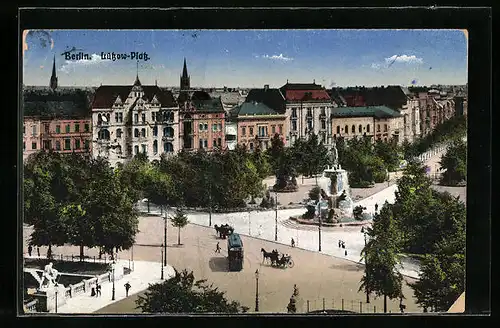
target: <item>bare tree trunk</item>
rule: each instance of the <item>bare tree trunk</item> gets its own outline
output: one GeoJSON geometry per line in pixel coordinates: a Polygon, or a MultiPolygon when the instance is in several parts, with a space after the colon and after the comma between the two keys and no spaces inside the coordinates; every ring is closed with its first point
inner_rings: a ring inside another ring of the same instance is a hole
{"type": "Polygon", "coordinates": [[[48,259],[52,259],[52,246],[50,243],[48,246],[47,257],[48,259]]]}
{"type": "Polygon", "coordinates": [[[181,245],[180,238],[180,230],[181,230],[179,226],[178,229],[178,245],[181,245]]]}
{"type": "Polygon", "coordinates": [[[384,313],[387,313],[387,297],[388,296],[384,295],[384,313]]]}

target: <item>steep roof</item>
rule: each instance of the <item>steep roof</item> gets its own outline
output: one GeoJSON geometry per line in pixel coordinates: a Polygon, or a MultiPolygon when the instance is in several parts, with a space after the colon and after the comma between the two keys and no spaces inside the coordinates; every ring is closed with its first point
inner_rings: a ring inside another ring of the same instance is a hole
{"type": "Polygon", "coordinates": [[[225,113],[222,103],[221,99],[219,98],[213,98],[215,99],[202,100],[192,99],[192,103],[195,109],[200,112],[225,113]]]}
{"type": "Polygon", "coordinates": [[[366,106],[364,107],[345,107],[333,108],[331,113],[332,118],[339,117],[337,118],[344,117],[372,117],[380,119],[383,118],[390,118],[401,117],[400,113],[386,106],[366,106]]]}
{"type": "MultiPolygon", "coordinates": [[[[115,101],[119,95],[123,102],[128,96],[131,91],[132,87],[131,86],[115,85],[109,85],[107,86],[101,86],[95,91],[94,99],[92,104],[92,108],[111,108],[115,101]]],[[[161,89],[157,86],[142,86],[147,101],[150,101],[154,98],[155,94],[162,107],[175,107],[176,105],[175,100],[171,92],[172,91],[161,89]]]]}
{"type": "Polygon", "coordinates": [[[329,95],[326,91],[327,90],[314,90],[310,91],[302,90],[287,90],[285,96],[287,101],[331,101],[331,99],[329,95]]]}
{"type": "Polygon", "coordinates": [[[322,90],[323,88],[322,86],[314,83],[288,83],[288,82],[280,88],[283,92],[283,90],[289,91],[287,90],[322,90]]]}
{"type": "Polygon", "coordinates": [[[74,90],[76,91],[64,92],[66,93],[56,92],[43,93],[36,91],[27,91],[23,93],[23,111],[24,116],[32,116],[44,118],[64,118],[62,117],[73,118],[90,117],[90,108],[89,93],[81,90],[74,90]]]}
{"type": "Polygon", "coordinates": [[[286,102],[284,97],[280,90],[275,88],[264,88],[262,89],[251,89],[246,97],[245,102],[258,102],[262,103],[279,113],[284,113],[286,109],[286,102]]]}
{"type": "Polygon", "coordinates": [[[274,115],[278,114],[277,112],[269,107],[263,103],[255,102],[246,102],[242,104],[235,107],[231,110],[231,116],[234,117],[240,115],[274,115]]]}
{"type": "Polygon", "coordinates": [[[348,88],[337,88],[336,91],[340,93],[345,98],[358,97],[355,99],[364,99],[364,106],[386,106],[395,109],[400,109],[406,104],[408,95],[402,87],[398,86],[389,86],[385,87],[378,87],[368,88],[364,87],[348,88]]]}

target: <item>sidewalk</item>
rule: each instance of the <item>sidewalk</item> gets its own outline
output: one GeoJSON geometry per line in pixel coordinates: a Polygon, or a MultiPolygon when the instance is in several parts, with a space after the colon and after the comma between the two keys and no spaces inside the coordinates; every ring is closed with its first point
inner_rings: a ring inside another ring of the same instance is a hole
{"type": "MultiPolygon", "coordinates": [[[[102,296],[98,297],[94,297],[90,296],[90,291],[74,296],[76,297],[66,299],[66,304],[62,305],[58,308],[58,313],[91,313],[111,304],[126,298],[125,283],[129,282],[131,286],[129,292],[129,296],[148,288],[149,284],[152,284],[161,282],[161,263],[157,262],[134,261],[134,271],[120,279],[115,281],[115,301],[112,300],[112,282],[107,282],[102,284],[102,296]]],[[[168,264],[164,269],[164,277],[167,279],[174,276],[175,270],[168,264]]],[[[128,260],[118,260],[117,265],[120,267],[128,267],[128,260]]]]}

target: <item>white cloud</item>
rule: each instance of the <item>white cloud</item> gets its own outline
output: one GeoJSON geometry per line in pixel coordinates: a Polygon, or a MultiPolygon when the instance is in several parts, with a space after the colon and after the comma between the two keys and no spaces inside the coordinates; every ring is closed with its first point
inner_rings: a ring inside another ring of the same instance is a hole
{"type": "Polygon", "coordinates": [[[409,55],[394,55],[385,59],[386,64],[390,64],[394,62],[397,63],[419,64],[423,64],[423,59],[415,56],[416,55],[407,56],[409,55]]]}
{"type": "Polygon", "coordinates": [[[381,67],[381,65],[376,63],[372,63],[371,66],[372,69],[380,69],[381,67]]]}
{"type": "Polygon", "coordinates": [[[76,68],[81,67],[95,66],[95,65],[103,63],[111,62],[111,60],[103,59],[102,59],[100,55],[94,54],[92,54],[90,59],[89,60],[85,59],[73,60],[66,60],[62,67],[59,69],[61,72],[68,73],[75,70],[76,68]]]}
{"type": "Polygon", "coordinates": [[[293,60],[293,58],[287,57],[282,54],[278,55],[274,55],[270,56],[266,54],[261,56],[263,58],[274,60],[283,61],[289,61],[293,60]]]}

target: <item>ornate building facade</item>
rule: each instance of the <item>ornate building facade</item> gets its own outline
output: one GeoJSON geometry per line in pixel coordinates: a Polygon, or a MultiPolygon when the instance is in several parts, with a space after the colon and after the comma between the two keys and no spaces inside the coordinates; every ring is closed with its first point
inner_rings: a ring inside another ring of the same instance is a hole
{"type": "Polygon", "coordinates": [[[149,160],[159,160],[162,153],[171,154],[178,151],[180,146],[179,139],[179,122],[178,107],[171,92],[160,88],[156,85],[142,85],[137,75],[133,86],[112,85],[99,87],[96,91],[92,105],[92,152],[94,157],[100,156],[107,158],[113,168],[118,162],[123,163],[131,159],[139,153],[147,153],[149,160]]]}

